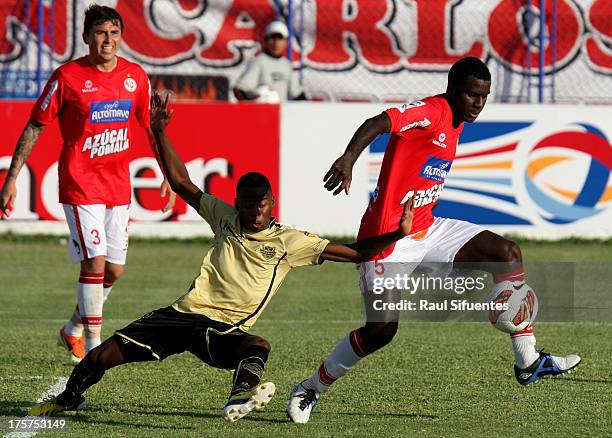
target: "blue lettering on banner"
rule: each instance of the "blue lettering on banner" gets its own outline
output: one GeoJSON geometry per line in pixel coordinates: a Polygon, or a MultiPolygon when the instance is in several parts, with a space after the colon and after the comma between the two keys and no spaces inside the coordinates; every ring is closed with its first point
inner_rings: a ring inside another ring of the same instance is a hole
{"type": "Polygon", "coordinates": [[[419,176],[438,182],[442,181],[446,178],[447,174],[450,170],[452,162],[434,156],[430,156],[420,171],[419,176]]]}
{"type": "Polygon", "coordinates": [[[90,123],[128,122],[131,110],[132,102],[131,100],[113,100],[115,101],[92,102],[90,105],[90,123]]]}

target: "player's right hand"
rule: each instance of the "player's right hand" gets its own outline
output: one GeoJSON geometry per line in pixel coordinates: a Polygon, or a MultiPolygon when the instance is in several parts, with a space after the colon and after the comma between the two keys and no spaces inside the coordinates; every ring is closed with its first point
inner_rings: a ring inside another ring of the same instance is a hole
{"type": "Polygon", "coordinates": [[[403,213],[399,223],[398,230],[405,236],[409,234],[411,230],[414,214],[414,199],[412,196],[404,205],[403,213]]]}
{"type": "Polygon", "coordinates": [[[0,219],[4,214],[6,217],[10,217],[16,195],[17,194],[16,183],[14,179],[7,177],[0,191],[0,219]]]}
{"type": "Polygon", "coordinates": [[[324,177],[324,187],[329,191],[335,190],[333,193],[334,197],[344,190],[348,196],[352,177],[353,160],[344,155],[335,160],[335,161],[324,177]]]}

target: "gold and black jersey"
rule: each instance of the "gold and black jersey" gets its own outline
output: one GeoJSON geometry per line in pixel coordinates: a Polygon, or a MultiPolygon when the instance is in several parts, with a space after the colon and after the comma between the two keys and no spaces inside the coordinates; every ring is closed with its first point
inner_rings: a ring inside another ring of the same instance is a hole
{"type": "Polygon", "coordinates": [[[234,207],[208,194],[203,194],[200,203],[199,213],[210,225],[214,233],[214,243],[205,256],[199,274],[189,292],[177,300],[173,305],[176,310],[187,313],[202,314],[211,319],[232,325],[246,331],[253,325],[281,285],[288,272],[295,267],[319,264],[319,258],[329,241],[310,233],[272,222],[267,229],[257,232],[251,232],[241,228],[237,212],[234,207]]]}

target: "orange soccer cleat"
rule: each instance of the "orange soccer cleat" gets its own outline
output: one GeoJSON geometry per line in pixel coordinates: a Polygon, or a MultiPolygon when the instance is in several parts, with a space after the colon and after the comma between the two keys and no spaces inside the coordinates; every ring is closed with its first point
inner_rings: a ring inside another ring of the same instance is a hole
{"type": "Polygon", "coordinates": [[[58,345],[63,347],[67,349],[70,353],[70,362],[73,364],[78,364],[85,356],[84,342],[83,337],[71,336],[66,333],[63,326],[58,333],[58,345]]]}

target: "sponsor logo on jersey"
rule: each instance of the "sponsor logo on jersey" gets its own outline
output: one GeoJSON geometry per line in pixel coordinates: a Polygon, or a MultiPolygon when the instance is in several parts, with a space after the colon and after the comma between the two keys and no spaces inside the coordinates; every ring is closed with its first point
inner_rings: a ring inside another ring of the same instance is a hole
{"type": "Polygon", "coordinates": [[[53,95],[57,90],[58,86],[58,81],[56,80],[49,85],[49,89],[41,105],[41,110],[44,111],[48,108],[51,99],[53,95]]]}
{"type": "Polygon", "coordinates": [[[124,85],[125,89],[129,92],[133,92],[135,91],[137,87],[137,83],[133,78],[129,77],[127,77],[124,81],[124,85]]]}
{"type": "Polygon", "coordinates": [[[400,203],[401,204],[406,203],[409,199],[414,197],[414,202],[413,207],[418,208],[436,202],[440,196],[442,192],[444,184],[437,184],[427,189],[421,190],[416,190],[416,192],[413,190],[408,191],[400,203]]]}
{"type": "Polygon", "coordinates": [[[432,142],[436,145],[443,148],[446,148],[447,146],[444,142],[446,139],[446,134],[444,133],[440,133],[438,137],[438,139],[433,139],[432,142]]]}
{"type": "Polygon", "coordinates": [[[431,122],[425,117],[423,120],[417,121],[409,124],[405,126],[400,129],[400,133],[416,127],[425,127],[431,125],[431,122]]]}
{"type": "Polygon", "coordinates": [[[98,90],[98,88],[93,86],[93,82],[90,80],[86,80],[82,89],[82,93],[87,93],[94,92],[98,90]]]}
{"type": "Polygon", "coordinates": [[[90,123],[128,122],[131,110],[132,102],[131,100],[116,100],[114,101],[92,102],[90,105],[90,123]]]}
{"type": "Polygon", "coordinates": [[[415,101],[407,104],[404,104],[397,109],[402,113],[403,113],[407,110],[408,110],[412,108],[423,106],[425,105],[425,102],[419,101],[415,101]]]}
{"type": "Polygon", "coordinates": [[[444,160],[440,158],[434,156],[430,156],[420,171],[419,176],[438,182],[443,181],[446,177],[452,163],[451,161],[444,160]]]}
{"type": "Polygon", "coordinates": [[[82,152],[90,151],[90,160],[97,156],[100,157],[125,151],[129,148],[128,128],[109,130],[108,128],[102,133],[87,137],[82,148],[82,152]]]}

